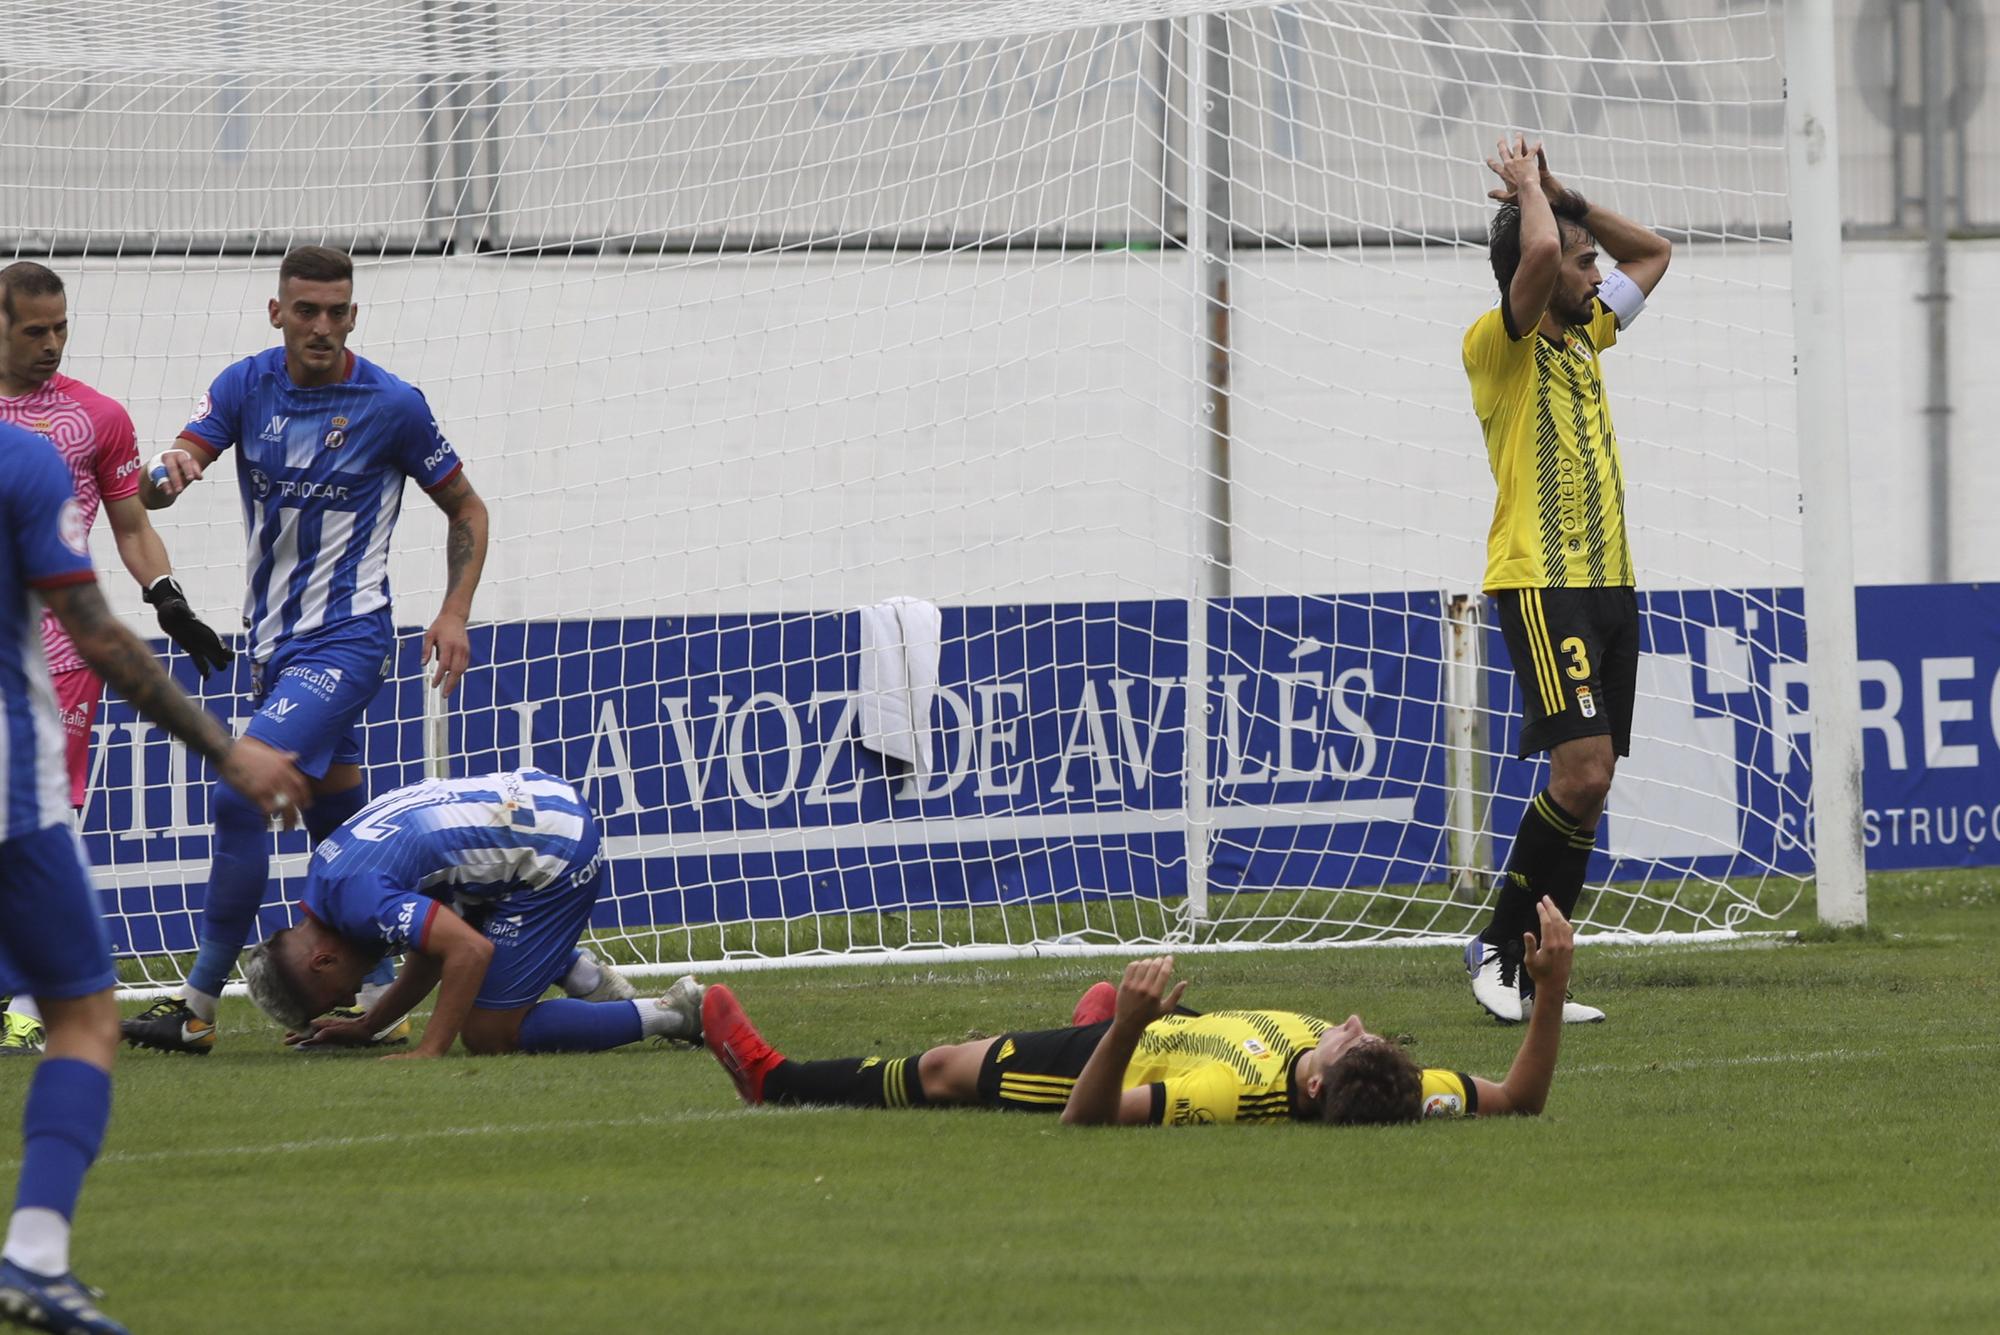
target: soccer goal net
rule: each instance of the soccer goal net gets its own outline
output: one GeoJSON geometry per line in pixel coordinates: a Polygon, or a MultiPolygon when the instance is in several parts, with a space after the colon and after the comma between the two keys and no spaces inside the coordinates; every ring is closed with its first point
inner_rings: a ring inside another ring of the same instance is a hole
{"type": "MultiPolygon", "coordinates": [[[[1764,3],[1304,3],[1226,7],[1172,0],[531,3],[521,0],[84,0],[12,24],[0,83],[1,253],[50,263],[70,284],[69,372],[127,404],[150,455],[222,367],[275,341],[264,310],[288,245],[326,242],[358,258],[356,350],[423,389],[493,513],[492,552],[476,605],[475,668],[449,702],[427,699],[415,660],[444,581],[443,523],[412,489],[390,567],[404,643],[365,729],[369,787],[531,764],[574,779],[599,813],[611,862],[593,933],[615,959],[660,964],[1085,950],[1158,942],[1213,948],[1447,938],[1473,930],[1543,762],[1516,759],[1518,692],[1481,582],[1495,490],[1460,357],[1462,331],[1497,299],[1485,249],[1492,142],[1513,129],[1544,140],[1556,175],[1676,242],[1669,279],[1604,362],[1642,598],[1645,652],[1631,757],[1620,768],[1583,904],[1590,928],[1635,934],[1743,928],[1792,905],[1809,873],[1797,447],[1794,437],[1780,16],[1764,3]]],[[[206,776],[115,700],[97,718],[86,840],[135,981],[168,980],[192,939],[208,863],[206,776]]],[[[185,586],[211,623],[234,626],[245,574],[232,459],[158,523],[185,586]]],[[[280,835],[266,928],[292,911],[306,843],[280,835]]],[[[249,713],[243,664],[205,698],[239,725],[249,713]]],[[[141,610],[101,524],[99,562],[124,611],[141,610]]]]}

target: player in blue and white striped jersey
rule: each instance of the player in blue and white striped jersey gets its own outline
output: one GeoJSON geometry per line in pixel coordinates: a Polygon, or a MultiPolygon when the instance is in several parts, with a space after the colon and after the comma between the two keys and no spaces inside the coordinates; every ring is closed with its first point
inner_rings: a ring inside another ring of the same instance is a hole
{"type": "Polygon", "coordinates": [[[84,519],[68,467],[48,439],[11,425],[0,423],[0,990],[37,997],[46,1023],[46,1054],[29,1082],[23,1113],[23,1148],[17,1197],[0,1257],[0,1317],[42,1329],[115,1335],[125,1329],[98,1311],[90,1291],[74,1278],[69,1262],[70,1222],[85,1175],[101,1144],[110,1115],[110,1071],[119,1035],[111,949],[80,844],[71,826],[65,738],[42,640],[42,608],[47,605],[85,662],[139,711],[208,760],[254,812],[295,814],[307,797],[306,783],[284,755],[253,739],[233,743],[224,727],[179,690],[140,640],[112,616],[94,579],[84,519]]]}
{"type": "Polygon", "coordinates": [[[701,987],[684,977],[660,1000],[593,1001],[578,999],[597,988],[600,965],[576,947],[598,897],[603,859],[595,819],[573,786],[543,771],[526,769],[471,778],[419,782],[379,798],[320,843],[311,860],[301,924],[275,934],[245,958],[245,974],[253,1000],[299,1043],[320,1046],[360,1043],[399,1020],[436,987],[438,996],[420,1044],[400,1058],[444,1056],[460,1036],[471,1053],[599,1051],[651,1037],[698,1039],[701,987]],[[351,1003],[363,976],[386,952],[407,952],[399,978],[357,1019],[321,1020],[328,1010],[351,1003]],[[543,993],[558,985],[570,996],[544,1002],[543,993]]]}
{"type": "MultiPolygon", "coordinates": [[[[248,544],[244,619],[254,671],[250,735],[294,754],[315,785],[305,822],[314,839],[323,839],[364,803],[360,726],[363,712],[389,672],[394,641],[387,559],[406,479],[414,479],[447,516],[447,577],[442,607],[424,637],[424,663],[437,662],[433,683],[449,694],[471,661],[466,625],[486,551],[488,516],[420,391],[345,348],[357,318],[350,257],[325,247],[304,246],[286,255],[268,315],[283,344],[233,364],[217,377],[177,441],[148,465],[140,496],[148,509],[168,505],[226,451],[234,449],[248,544]]],[[[262,820],[245,803],[217,790],[212,868],[194,965],[181,994],[124,1023],[125,1037],[136,1045],[201,1054],[214,1046],[216,1000],[251,930],[268,882],[270,848],[262,820]]]]}

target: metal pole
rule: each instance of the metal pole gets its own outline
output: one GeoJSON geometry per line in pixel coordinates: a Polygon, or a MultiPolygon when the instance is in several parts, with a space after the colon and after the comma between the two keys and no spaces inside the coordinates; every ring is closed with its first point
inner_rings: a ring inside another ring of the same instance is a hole
{"type": "Polygon", "coordinates": [[[1927,429],[1929,505],[1929,582],[1940,583],[1950,581],[1953,538],[1951,495],[1951,396],[1949,357],[1946,150],[1946,101],[1949,94],[1945,36],[1946,0],[1924,0],[1922,11],[1923,183],[1926,289],[1920,300],[1926,304],[1927,344],[1927,400],[1924,410],[1927,429]]]}
{"type": "Polygon", "coordinates": [[[1804,587],[1812,726],[1812,795],[1819,918],[1832,926],[1866,921],[1866,885],[1861,826],[1861,764],[1847,418],[1833,13],[1831,0],[1785,0],[1786,134],[1789,168],[1796,395],[1804,549],[1813,555],[1805,564],[1804,587]]]}
{"type": "Polygon", "coordinates": [[[1197,391],[1192,488],[1192,586],[1188,612],[1187,785],[1188,916],[1193,922],[1207,921],[1210,838],[1208,743],[1213,732],[1209,691],[1208,615],[1211,601],[1229,597],[1231,568],[1229,419],[1231,170],[1230,141],[1230,46],[1227,14],[1192,15],[1188,24],[1193,75],[1188,83],[1188,249],[1195,296],[1193,331],[1197,391]]]}
{"type": "Polygon", "coordinates": [[[1483,789],[1481,732],[1480,670],[1481,596],[1456,593],[1447,600],[1445,616],[1450,651],[1446,677],[1448,771],[1450,790],[1448,801],[1448,829],[1453,895],[1459,902],[1478,903],[1486,896],[1490,859],[1490,837],[1481,818],[1479,796],[1483,789]]]}

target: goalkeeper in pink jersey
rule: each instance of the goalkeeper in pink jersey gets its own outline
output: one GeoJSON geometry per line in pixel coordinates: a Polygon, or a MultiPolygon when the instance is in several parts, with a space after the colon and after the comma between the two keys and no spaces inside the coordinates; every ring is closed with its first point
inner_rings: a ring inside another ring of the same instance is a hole
{"type": "MultiPolygon", "coordinates": [[[[90,530],[101,502],[111,524],[120,558],[156,611],[161,629],[190,656],[203,677],[229,666],[233,655],[214,630],[195,616],[173,574],[169,557],[139,498],[139,467],[133,422],[119,403],[59,371],[70,328],[62,278],[40,263],[20,261],[0,270],[0,420],[42,436],[54,445],[71,472],[84,532],[90,530]]],[[[104,684],[71,643],[51,612],[44,610],[40,630],[65,733],[70,805],[80,813],[86,801],[90,737],[104,684]]],[[[0,1055],[29,1055],[42,1051],[45,1031],[31,998],[15,997],[6,1012],[0,1055]]]]}

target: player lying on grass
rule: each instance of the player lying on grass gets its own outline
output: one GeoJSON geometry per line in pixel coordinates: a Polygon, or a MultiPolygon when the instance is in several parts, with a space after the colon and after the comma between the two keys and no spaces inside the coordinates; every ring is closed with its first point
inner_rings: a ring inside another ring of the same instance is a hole
{"type": "MultiPolygon", "coordinates": [[[[1546,1104],[1560,1045],[1563,1019],[1558,1007],[1535,1007],[1523,1042],[1506,1078],[1498,1083],[1449,1070],[1420,1068],[1394,1043],[1371,1033],[1354,1014],[1339,1025],[1296,1012],[1265,1010],[1175,1013],[1187,982],[1173,983],[1171,956],[1132,962],[1126,969],[1110,1020],[935,1047],[915,1056],[888,1061],[873,1057],[820,1061],[791,1061],[765,1043],[726,986],[709,986],[701,1008],[705,1039],[747,1103],[896,1107],[970,1105],[1061,1114],[1066,1123],[1131,1125],[1287,1121],[1383,1124],[1472,1115],[1539,1114],[1546,1104]]],[[[1524,933],[1524,961],[1538,985],[1559,996],[1568,985],[1573,949],[1573,930],[1549,897],[1537,904],[1541,931],[1524,933]]]]}
{"type": "Polygon", "coordinates": [[[571,785],[542,771],[527,769],[472,778],[426,781],[399,789],[371,803],[322,841],[312,856],[300,925],[279,932],[245,958],[245,977],[253,1001],[289,1031],[286,1041],[307,1046],[363,1045],[437,989],[430,1022],[416,1048],[384,1059],[442,1057],[461,1036],[469,1053],[600,1051],[652,1037],[698,1039],[701,990],[690,977],[680,980],[660,999],[632,999],[631,985],[576,947],[597,899],[602,858],[594,816],[571,785]],[[391,951],[408,952],[396,981],[358,1018],[323,1019],[329,1010],[352,1003],[363,978],[391,951]],[[543,1001],[543,993],[558,985],[570,996],[543,1001]]]}

